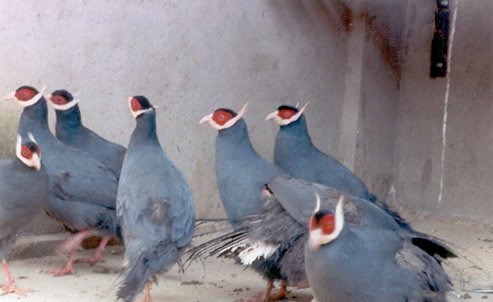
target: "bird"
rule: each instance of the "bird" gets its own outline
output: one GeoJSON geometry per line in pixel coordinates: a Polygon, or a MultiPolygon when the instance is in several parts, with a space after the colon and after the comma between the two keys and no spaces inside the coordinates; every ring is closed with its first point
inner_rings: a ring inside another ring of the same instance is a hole
{"type": "Polygon", "coordinates": [[[207,123],[213,128],[218,130],[215,143],[215,171],[216,181],[222,203],[230,223],[235,228],[239,228],[243,219],[248,216],[254,214],[258,214],[263,208],[263,204],[261,194],[263,187],[273,176],[286,174],[282,169],[260,157],[251,144],[246,123],[243,117],[246,112],[247,103],[237,113],[229,108],[218,108],[212,113],[205,116],[200,120],[199,124],[207,123]]]}
{"type": "Polygon", "coordinates": [[[45,87],[40,91],[30,86],[22,86],[7,96],[23,107],[18,126],[18,133],[22,135],[31,132],[36,138],[38,144],[43,151],[43,162],[49,177],[50,189],[46,211],[49,216],[59,221],[68,229],[76,234],[59,246],[57,252],[69,254],[65,267],[47,271],[56,276],[60,276],[74,273],[73,262],[97,262],[101,259],[103,250],[112,236],[120,237],[120,229],[116,219],[116,198],[118,182],[116,175],[103,164],[86,153],[59,141],[50,131],[48,125],[48,112],[47,103],[44,95],[45,87]],[[95,233],[104,235],[93,257],[76,259],[77,249],[82,241],[87,237],[95,233]]]}
{"type": "Polygon", "coordinates": [[[156,274],[167,271],[179,258],[191,241],[194,233],[195,217],[195,207],[192,193],[182,173],[171,161],[162,148],[158,138],[156,126],[156,112],[154,107],[145,96],[134,96],[129,99],[130,110],[136,121],[136,126],[131,136],[123,164],[122,172],[120,178],[117,199],[117,214],[123,230],[125,246],[125,256],[127,263],[123,279],[117,294],[118,298],[126,302],[131,302],[145,287],[144,301],[150,301],[150,286],[156,274]]]}
{"type": "Polygon", "coordinates": [[[316,208],[309,221],[309,239],[305,248],[305,268],[308,279],[317,302],[343,301],[350,302],[397,301],[446,302],[448,293],[452,288],[451,282],[439,260],[414,244],[412,237],[405,233],[375,226],[364,225],[345,213],[347,206],[342,195],[334,210],[316,208]]]}
{"type": "Polygon", "coordinates": [[[49,187],[49,182],[46,170],[41,163],[41,150],[30,133],[24,141],[20,135],[17,136],[16,151],[16,155],[17,159],[11,160],[5,159],[0,161],[0,256],[5,274],[7,279],[7,284],[0,286],[4,294],[13,293],[23,294],[26,290],[18,288],[15,283],[6,258],[8,251],[19,235],[19,231],[44,209],[48,201],[49,187]]]}
{"type": "Polygon", "coordinates": [[[354,196],[374,201],[376,197],[368,191],[367,187],[363,181],[335,158],[319,150],[313,143],[309,134],[304,113],[307,105],[303,106],[301,109],[287,105],[281,105],[273,112],[266,116],[266,120],[271,120],[280,126],[280,128],[276,136],[274,150],[274,163],[293,177],[311,182],[323,184],[354,196]]]}
{"type": "Polygon", "coordinates": [[[48,98],[50,105],[55,109],[56,115],[56,137],[65,144],[70,145],[87,153],[106,165],[113,173],[119,177],[126,148],[118,144],[109,141],[103,138],[90,129],[84,126],[82,122],[81,114],[77,100],[73,98],[72,94],[66,90],[62,89],[53,91],[48,98]]]}
{"type": "Polygon", "coordinates": [[[415,231],[409,226],[403,226],[391,215],[376,205],[364,199],[348,195],[327,186],[281,175],[273,178],[265,187],[263,191],[265,206],[265,210],[258,215],[250,216],[244,227],[225,234],[218,239],[213,239],[198,246],[191,251],[191,259],[206,254],[219,256],[233,254],[246,264],[265,259],[275,260],[278,265],[280,273],[285,279],[288,284],[312,284],[307,276],[304,263],[305,257],[305,247],[310,234],[309,221],[316,204],[313,197],[316,192],[321,197],[322,205],[328,209],[335,209],[338,200],[345,195],[346,200],[346,215],[349,220],[364,227],[380,229],[406,237],[416,248],[438,260],[456,257],[455,253],[442,242],[431,236],[415,231]]]}
{"type": "MultiPolygon", "coordinates": [[[[252,215],[257,215],[264,210],[264,204],[262,190],[265,184],[274,176],[286,174],[283,170],[260,157],[251,144],[246,123],[243,117],[246,113],[247,103],[237,113],[230,108],[218,108],[213,113],[206,115],[200,120],[199,124],[207,123],[214,129],[218,130],[215,145],[215,174],[221,200],[230,223],[234,229],[241,229],[246,218],[252,215]]],[[[275,259],[257,260],[253,256],[254,262],[240,261],[244,264],[248,264],[268,281],[265,292],[260,293],[258,299],[277,300],[284,298],[287,293],[287,284],[278,269],[278,264],[275,259]],[[275,280],[282,280],[278,295],[272,292],[275,280]]]]}

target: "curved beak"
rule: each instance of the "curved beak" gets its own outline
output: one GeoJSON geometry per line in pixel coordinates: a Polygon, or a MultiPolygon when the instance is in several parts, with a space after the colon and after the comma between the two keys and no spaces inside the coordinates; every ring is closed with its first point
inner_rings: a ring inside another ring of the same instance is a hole
{"type": "Polygon", "coordinates": [[[16,100],[15,99],[15,95],[16,91],[13,91],[5,95],[2,99],[6,101],[16,100]]]}
{"type": "Polygon", "coordinates": [[[315,229],[317,230],[310,231],[308,242],[308,248],[312,251],[317,251],[320,247],[320,241],[319,239],[321,235],[321,230],[319,229],[315,229]]]}
{"type": "Polygon", "coordinates": [[[268,115],[267,116],[265,119],[267,121],[273,119],[275,119],[278,115],[278,110],[277,110],[273,112],[268,115]]]}
{"type": "Polygon", "coordinates": [[[199,122],[199,125],[210,121],[212,118],[212,114],[208,114],[210,115],[207,115],[201,118],[199,122]]]}
{"type": "Polygon", "coordinates": [[[41,169],[41,163],[40,156],[36,153],[34,153],[31,160],[32,160],[33,166],[37,171],[40,171],[41,169]]]}

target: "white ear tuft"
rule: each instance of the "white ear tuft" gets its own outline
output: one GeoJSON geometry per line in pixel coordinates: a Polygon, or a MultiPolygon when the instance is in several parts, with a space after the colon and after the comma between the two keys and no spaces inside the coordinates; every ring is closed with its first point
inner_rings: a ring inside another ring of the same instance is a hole
{"type": "Polygon", "coordinates": [[[306,108],[309,104],[309,102],[307,102],[299,111],[300,116],[303,112],[304,112],[306,108]]]}
{"type": "Polygon", "coordinates": [[[42,89],[41,89],[39,93],[43,95],[44,95],[45,92],[47,88],[47,85],[44,85],[42,89]]]}
{"type": "Polygon", "coordinates": [[[321,202],[320,197],[318,193],[319,192],[315,192],[316,201],[316,205],[313,213],[315,213],[319,211],[320,210],[321,202]]]}
{"type": "Polygon", "coordinates": [[[20,155],[22,140],[22,138],[20,134],[17,134],[16,145],[16,155],[20,155]]]}
{"type": "Polygon", "coordinates": [[[30,131],[28,134],[28,138],[33,142],[37,144],[37,142],[34,137],[32,133],[30,131]]]}
{"type": "Polygon", "coordinates": [[[238,112],[237,116],[239,116],[239,118],[238,119],[242,117],[243,117],[247,110],[248,103],[246,103],[238,112]]]}

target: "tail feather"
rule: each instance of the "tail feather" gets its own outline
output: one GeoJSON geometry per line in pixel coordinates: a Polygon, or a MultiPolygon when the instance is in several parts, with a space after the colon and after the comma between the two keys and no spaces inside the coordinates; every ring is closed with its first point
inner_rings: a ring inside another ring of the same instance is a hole
{"type": "Polygon", "coordinates": [[[133,263],[129,265],[129,268],[125,274],[124,279],[117,293],[117,298],[122,300],[125,302],[130,302],[134,300],[135,296],[139,294],[143,289],[150,276],[150,270],[147,257],[142,253],[133,263]]]}
{"type": "Polygon", "coordinates": [[[205,255],[207,257],[216,255],[218,257],[227,257],[227,254],[232,253],[236,255],[237,253],[236,249],[242,246],[248,237],[248,228],[244,226],[244,228],[233,231],[217,237],[192,248],[187,251],[188,256],[184,263],[187,269],[191,263],[205,255]]]}
{"type": "Polygon", "coordinates": [[[165,271],[176,262],[179,256],[178,248],[174,245],[166,244],[162,244],[150,249],[146,250],[139,254],[136,259],[131,260],[124,275],[124,278],[117,293],[117,298],[122,300],[125,302],[132,302],[137,295],[142,291],[146,283],[150,281],[155,281],[154,274],[165,271]]]}

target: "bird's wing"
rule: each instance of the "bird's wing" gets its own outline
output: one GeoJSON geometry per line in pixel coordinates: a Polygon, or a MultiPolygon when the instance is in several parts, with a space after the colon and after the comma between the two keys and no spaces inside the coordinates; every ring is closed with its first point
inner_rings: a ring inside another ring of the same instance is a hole
{"type": "Polygon", "coordinates": [[[54,176],[50,178],[52,192],[59,198],[66,201],[76,200],[101,206],[112,209],[115,209],[116,196],[118,185],[118,181],[115,175],[105,166],[101,163],[93,159],[84,153],[74,149],[73,153],[70,157],[50,161],[52,164],[51,170],[55,171],[54,176]],[[71,161],[70,166],[74,168],[67,170],[67,163],[64,161],[71,161]]]}
{"type": "MultiPolygon", "coordinates": [[[[308,227],[309,220],[316,206],[316,201],[315,192],[320,196],[321,204],[321,208],[334,210],[342,193],[335,190],[329,187],[315,183],[312,183],[286,176],[276,176],[267,184],[268,188],[275,198],[282,206],[284,210],[288,212],[291,217],[303,226],[308,227]]],[[[359,211],[353,201],[355,198],[348,197],[349,199],[345,206],[345,217],[348,222],[360,224],[361,219],[359,211]]]]}
{"type": "Polygon", "coordinates": [[[414,289],[414,294],[418,297],[430,297],[430,301],[443,301],[440,295],[449,290],[451,286],[450,280],[438,261],[423,250],[417,247],[407,240],[404,240],[395,257],[397,265],[404,271],[410,274],[419,288],[414,289]],[[433,297],[437,297],[434,300],[433,297]]]}
{"type": "Polygon", "coordinates": [[[195,209],[192,195],[188,187],[183,179],[182,183],[176,185],[175,188],[179,190],[176,204],[177,206],[172,207],[171,215],[172,215],[171,237],[173,242],[176,242],[179,248],[187,245],[192,239],[194,231],[195,223],[195,209]]]}

